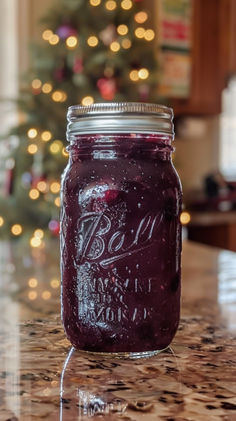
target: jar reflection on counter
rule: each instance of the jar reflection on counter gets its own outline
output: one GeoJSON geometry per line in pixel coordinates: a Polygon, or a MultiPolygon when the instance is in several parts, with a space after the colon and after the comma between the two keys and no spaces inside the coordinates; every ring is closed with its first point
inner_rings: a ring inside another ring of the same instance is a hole
{"type": "MultiPolygon", "coordinates": [[[[62,317],[67,336],[76,348],[93,352],[122,353],[137,353],[142,356],[164,349],[169,345],[178,327],[180,300],[180,267],[181,235],[179,217],[181,202],[181,189],[180,182],[171,160],[173,134],[168,132],[172,130],[172,115],[171,110],[158,106],[158,113],[148,112],[148,107],[152,104],[141,104],[145,109],[143,116],[139,109],[140,104],[126,105],[128,119],[132,129],[133,117],[137,117],[137,126],[151,118],[158,129],[156,133],[135,133],[135,128],[129,133],[123,133],[121,129],[124,116],[112,114],[113,124],[116,118],[120,124],[120,132],[110,133],[106,129],[106,118],[104,119],[105,131],[98,134],[90,133],[81,133],[72,126],[80,119],[96,120],[96,108],[89,115],[89,106],[85,116],[78,114],[81,107],[74,107],[69,113],[70,160],[62,178],[61,246],[62,290],[62,317]],[[170,124],[170,129],[166,130],[166,124],[162,127],[166,118],[170,124]]],[[[107,104],[106,117],[112,115],[107,104]]]]}

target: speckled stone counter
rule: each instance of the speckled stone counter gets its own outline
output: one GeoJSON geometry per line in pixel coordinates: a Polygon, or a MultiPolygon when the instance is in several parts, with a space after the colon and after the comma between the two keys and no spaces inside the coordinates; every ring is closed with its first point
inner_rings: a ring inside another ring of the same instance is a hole
{"type": "Polygon", "coordinates": [[[22,244],[0,243],[0,421],[53,420],[51,421],[97,420],[149,421],[155,420],[182,421],[186,420],[209,421],[223,420],[236,421],[236,254],[189,243],[184,244],[183,259],[183,279],[182,312],[180,327],[172,345],[168,350],[150,359],[132,360],[107,359],[101,356],[89,355],[73,350],[64,335],[60,320],[58,255],[55,247],[51,247],[47,250],[29,250],[22,244]]]}

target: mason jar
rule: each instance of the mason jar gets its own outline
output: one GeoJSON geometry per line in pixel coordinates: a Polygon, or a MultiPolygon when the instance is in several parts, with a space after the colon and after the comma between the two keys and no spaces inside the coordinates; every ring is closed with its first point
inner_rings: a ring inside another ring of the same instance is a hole
{"type": "Polygon", "coordinates": [[[61,199],[61,268],[62,282],[61,305],[62,318],[66,335],[74,347],[86,351],[139,357],[152,355],[168,347],[178,328],[180,309],[180,274],[181,240],[180,214],[182,193],[180,181],[172,162],[173,120],[173,113],[170,108],[160,105],[140,103],[105,103],[88,106],[73,106],[69,108],[67,137],[69,142],[69,162],[62,176],[61,199]]]}

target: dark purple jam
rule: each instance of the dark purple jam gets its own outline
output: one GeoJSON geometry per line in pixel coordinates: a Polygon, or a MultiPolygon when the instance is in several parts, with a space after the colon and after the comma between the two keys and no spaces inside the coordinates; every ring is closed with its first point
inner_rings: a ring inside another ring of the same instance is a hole
{"type": "Polygon", "coordinates": [[[61,233],[62,315],[65,331],[72,344],[78,349],[96,352],[140,352],[160,350],[166,348],[172,340],[178,327],[180,310],[180,272],[181,232],[179,218],[181,203],[181,188],[178,176],[171,161],[171,136],[163,135],[124,134],[110,135],[78,136],[70,147],[70,160],[63,176],[62,189],[61,233]]]}

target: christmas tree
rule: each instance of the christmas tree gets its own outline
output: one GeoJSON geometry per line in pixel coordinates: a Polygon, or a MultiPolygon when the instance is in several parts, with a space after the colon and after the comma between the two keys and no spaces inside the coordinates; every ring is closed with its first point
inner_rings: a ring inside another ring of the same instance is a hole
{"type": "Polygon", "coordinates": [[[16,135],[19,140],[7,172],[8,180],[5,195],[1,200],[0,233],[11,232],[14,237],[28,232],[31,236],[31,245],[37,247],[40,243],[45,229],[49,228],[52,234],[57,235],[59,230],[60,176],[68,158],[65,147],[66,113],[68,106],[76,104],[88,105],[94,102],[115,101],[136,101],[155,102],[157,98],[157,63],[154,45],[155,34],[149,23],[149,13],[144,9],[143,0],[57,0],[54,7],[50,10],[42,21],[42,42],[32,48],[32,65],[20,94],[19,106],[22,122],[11,131],[11,135],[16,135]]]}

